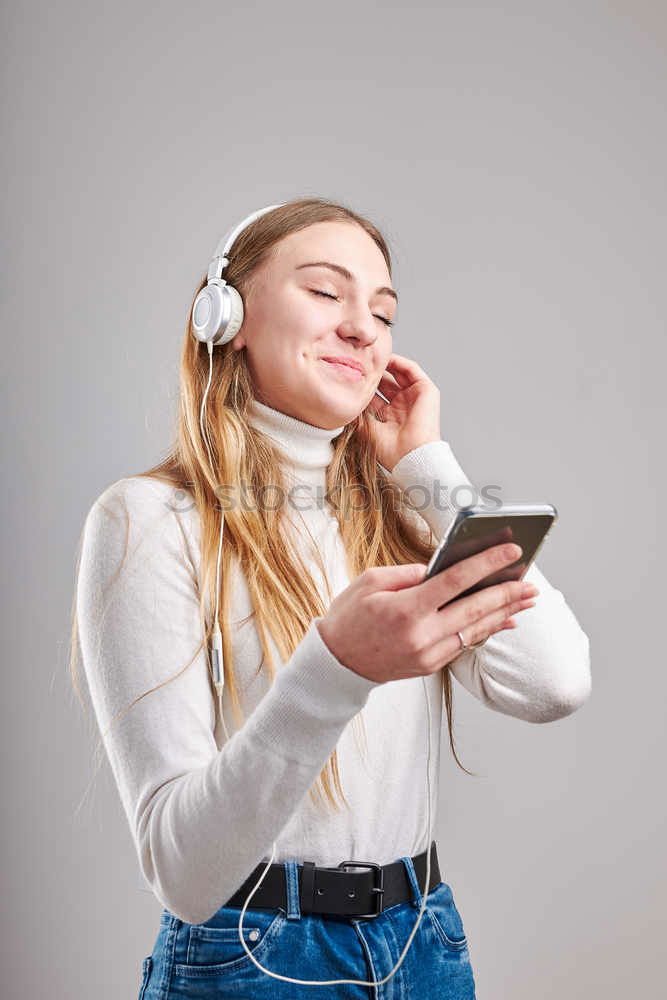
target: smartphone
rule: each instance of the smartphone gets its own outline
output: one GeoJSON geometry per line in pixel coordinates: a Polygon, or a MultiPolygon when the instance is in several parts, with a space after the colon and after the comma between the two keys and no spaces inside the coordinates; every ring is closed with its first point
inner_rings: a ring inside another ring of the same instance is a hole
{"type": "MultiPolygon", "coordinates": [[[[513,542],[521,546],[522,554],[515,562],[484,578],[450,600],[458,600],[486,587],[510,580],[522,579],[536,556],[558,516],[556,508],[548,504],[504,504],[492,510],[479,506],[474,506],[458,511],[448,530],[431,557],[424,579],[428,579],[463,559],[499,544],[513,542]]],[[[452,602],[447,600],[438,610],[452,602]]]]}

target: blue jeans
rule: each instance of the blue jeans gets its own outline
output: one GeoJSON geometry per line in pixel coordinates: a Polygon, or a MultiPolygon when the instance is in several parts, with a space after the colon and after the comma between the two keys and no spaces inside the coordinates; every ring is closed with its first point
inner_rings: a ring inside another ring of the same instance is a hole
{"type": "MultiPolygon", "coordinates": [[[[164,909],[152,954],[143,960],[143,978],[139,1000],[309,1000],[475,1000],[475,985],[463,925],[449,885],[441,880],[429,893],[421,922],[401,965],[392,977],[380,986],[344,984],[316,985],[296,984],[271,977],[256,967],[237,937],[240,908],[223,906],[205,924],[188,924],[164,909]]],[[[351,979],[369,981],[383,979],[397,962],[417,918],[422,898],[411,857],[402,857],[413,891],[413,899],[390,907],[376,917],[362,918],[300,913],[297,862],[285,861],[288,909],[246,909],[243,922],[244,938],[255,959],[272,972],[302,980],[351,979]]]]}

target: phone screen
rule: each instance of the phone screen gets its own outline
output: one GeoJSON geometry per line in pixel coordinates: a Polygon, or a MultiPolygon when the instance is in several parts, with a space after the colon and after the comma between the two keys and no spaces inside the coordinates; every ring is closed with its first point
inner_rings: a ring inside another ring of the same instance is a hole
{"type": "Polygon", "coordinates": [[[499,544],[513,542],[521,546],[522,554],[517,561],[486,577],[450,600],[458,600],[486,587],[510,580],[519,580],[523,578],[556,518],[555,513],[489,513],[470,511],[460,512],[446,537],[441,548],[436,550],[428,566],[424,580],[428,579],[463,559],[499,544]]]}

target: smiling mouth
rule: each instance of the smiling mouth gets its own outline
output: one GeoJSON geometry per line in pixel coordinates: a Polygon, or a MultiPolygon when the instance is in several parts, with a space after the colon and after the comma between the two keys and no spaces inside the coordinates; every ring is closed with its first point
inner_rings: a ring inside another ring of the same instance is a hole
{"type": "Polygon", "coordinates": [[[357,368],[343,363],[328,361],[325,359],[319,359],[333,371],[337,372],[351,381],[361,381],[364,377],[364,373],[357,368]]]}

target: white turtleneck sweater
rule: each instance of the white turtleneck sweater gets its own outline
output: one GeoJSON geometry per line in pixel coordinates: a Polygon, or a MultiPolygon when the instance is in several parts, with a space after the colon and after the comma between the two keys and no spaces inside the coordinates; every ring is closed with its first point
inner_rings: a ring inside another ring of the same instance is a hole
{"type": "MultiPolygon", "coordinates": [[[[77,594],[81,652],[95,713],[145,877],[162,906],[187,923],[204,923],[226,902],[260,861],[268,862],[274,840],[277,860],[309,860],[328,867],[353,858],[385,864],[427,848],[426,767],[428,745],[426,705],[422,677],[375,684],[338,661],[322,640],[315,618],[292,656],[283,663],[270,637],[278,673],[272,685],[259,667],[262,648],[251,620],[242,622],[252,611],[245,579],[235,563],[231,620],[235,668],[246,721],[237,731],[226,694],[222,701],[230,737],[227,743],[216,715],[205,645],[182,675],[139,701],[106,733],[110,720],[143,692],[171,678],[188,663],[201,641],[198,594],[199,520],[192,499],[153,478],[128,477],[111,484],[94,502],[85,520],[77,594]],[[341,781],[351,809],[323,814],[307,794],[334,747],[338,753],[341,781]],[[358,713],[366,730],[366,748],[358,740],[358,713]]],[[[533,564],[525,576],[541,589],[534,606],[517,616],[518,628],[493,635],[480,649],[462,652],[450,665],[455,678],[488,708],[531,722],[548,722],[573,713],[588,696],[591,684],[588,639],[563,597],[533,564]]],[[[280,445],[298,490],[290,516],[310,529],[324,561],[334,597],[349,584],[339,527],[332,511],[321,500],[334,437],[343,429],[320,429],[254,401],[251,422],[280,445]]],[[[468,481],[445,440],[414,448],[386,475],[401,487],[423,486],[409,495],[413,503],[432,500],[420,513],[440,539],[454,515],[444,492],[468,481]],[[444,493],[435,497],[436,482],[444,493]]],[[[426,678],[431,716],[431,816],[435,825],[440,767],[440,735],[446,723],[439,673],[426,678]]],[[[326,589],[317,565],[308,554],[308,533],[304,534],[304,555],[326,601],[326,589]]]]}

